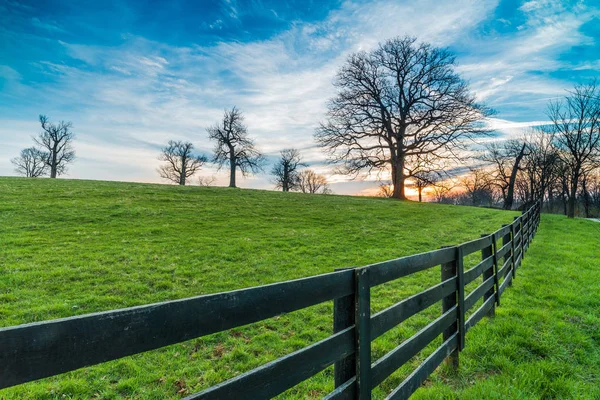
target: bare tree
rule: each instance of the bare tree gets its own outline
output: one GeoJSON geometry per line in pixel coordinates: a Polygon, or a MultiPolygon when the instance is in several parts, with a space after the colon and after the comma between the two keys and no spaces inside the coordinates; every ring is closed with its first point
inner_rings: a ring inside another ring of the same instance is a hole
{"type": "Polygon", "coordinates": [[[392,198],[393,194],[393,186],[388,182],[380,182],[379,185],[379,189],[377,195],[378,197],[391,198],[392,198]]]}
{"type": "Polygon", "coordinates": [[[297,187],[299,180],[299,168],[308,166],[301,161],[300,152],[296,149],[285,149],[281,151],[281,157],[273,167],[271,173],[273,176],[273,182],[276,186],[276,188],[280,188],[285,192],[295,189],[297,187]]]}
{"type": "Polygon", "coordinates": [[[43,131],[34,140],[38,145],[42,147],[43,151],[47,154],[46,163],[50,171],[50,178],[54,178],[65,173],[67,168],[67,164],[73,162],[75,158],[75,152],[72,147],[72,143],[75,137],[74,133],[71,131],[72,123],[63,121],[56,124],[50,123],[48,118],[44,115],[40,115],[39,120],[43,131]]]}
{"type": "Polygon", "coordinates": [[[527,142],[518,140],[509,140],[501,142],[492,142],[486,145],[486,151],[481,157],[482,160],[490,163],[494,166],[491,175],[491,183],[497,186],[502,193],[503,201],[503,208],[509,210],[513,208],[515,184],[518,172],[521,167],[521,162],[527,151],[527,142]]]}
{"type": "Polygon", "coordinates": [[[454,182],[450,179],[440,180],[432,186],[433,192],[434,197],[436,202],[441,203],[446,202],[449,198],[449,193],[453,190],[455,186],[454,182]]]}
{"type": "Polygon", "coordinates": [[[317,129],[315,137],[319,145],[328,153],[330,161],[343,164],[340,172],[357,176],[362,172],[390,170],[394,189],[393,198],[405,199],[405,180],[410,177],[410,170],[418,170],[415,165],[437,158],[456,157],[457,150],[465,146],[466,140],[488,133],[483,120],[492,111],[477,103],[467,84],[455,71],[455,57],[450,51],[425,44],[417,44],[416,38],[406,37],[388,40],[373,51],[353,53],[338,73],[335,83],[339,93],[330,102],[328,108],[328,120],[317,129]]]}
{"type": "Polygon", "coordinates": [[[422,172],[418,172],[412,175],[413,185],[417,188],[418,194],[418,201],[422,203],[422,193],[425,188],[434,186],[440,179],[440,175],[433,172],[424,171],[422,172]]]}
{"type": "Polygon", "coordinates": [[[523,199],[524,203],[528,204],[540,199],[544,200],[547,193],[547,201],[550,208],[552,207],[553,200],[556,183],[558,179],[559,157],[559,153],[554,144],[554,136],[551,131],[548,132],[543,129],[537,129],[529,132],[525,137],[527,148],[527,152],[523,157],[522,175],[529,185],[528,193],[530,193],[530,197],[523,199]]]}
{"type": "Polygon", "coordinates": [[[328,184],[326,177],[310,169],[307,169],[300,172],[299,177],[297,188],[300,192],[314,194],[316,193],[327,194],[331,193],[328,184]]]}
{"type": "Polygon", "coordinates": [[[479,206],[480,205],[487,205],[491,206],[495,201],[491,187],[493,186],[491,185],[489,172],[482,168],[471,168],[470,173],[461,177],[460,181],[461,185],[465,190],[471,205],[479,206]]]}
{"type": "Polygon", "coordinates": [[[575,214],[576,198],[581,179],[587,172],[592,170],[600,164],[600,89],[595,81],[586,85],[577,85],[571,94],[561,101],[551,102],[549,106],[548,115],[552,122],[550,128],[555,135],[557,146],[559,147],[562,160],[567,165],[570,172],[568,179],[568,202],[567,217],[574,218],[575,214]]]}
{"type": "Polygon", "coordinates": [[[264,163],[264,157],[257,148],[253,140],[248,135],[247,128],[243,122],[243,114],[235,106],[230,110],[225,110],[222,121],[207,129],[210,139],[216,142],[213,159],[220,169],[225,165],[229,165],[230,169],[230,182],[229,187],[236,187],[236,170],[239,169],[244,177],[252,173],[256,173],[262,171],[262,167],[264,163]]]}
{"type": "Polygon", "coordinates": [[[159,160],[166,162],[157,169],[162,178],[173,182],[183,186],[186,184],[186,179],[192,176],[207,162],[207,158],[202,155],[194,155],[192,151],[194,147],[192,143],[188,142],[176,141],[170,140],[159,156],[159,160]]]}
{"type": "Polygon", "coordinates": [[[45,175],[47,171],[47,166],[46,162],[48,158],[48,154],[39,149],[34,147],[30,147],[22,150],[19,156],[11,160],[11,162],[15,167],[15,171],[19,174],[28,177],[39,177],[45,175]]]}
{"type": "Polygon", "coordinates": [[[198,179],[198,185],[208,187],[213,185],[217,178],[214,176],[199,176],[198,179]]]}

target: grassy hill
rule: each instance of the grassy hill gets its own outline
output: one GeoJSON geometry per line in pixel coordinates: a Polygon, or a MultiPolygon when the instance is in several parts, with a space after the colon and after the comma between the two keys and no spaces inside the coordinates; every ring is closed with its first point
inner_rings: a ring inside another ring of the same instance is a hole
{"type": "MultiPolygon", "coordinates": [[[[358,266],[470,240],[512,221],[513,213],[484,209],[340,196],[326,196],[221,188],[187,187],[107,182],[0,178],[0,327],[241,288],[329,272],[338,267],[358,266]]],[[[513,287],[505,294],[496,318],[484,321],[469,332],[459,375],[441,368],[414,398],[593,398],[600,395],[600,252],[600,224],[546,215],[513,287]]],[[[332,306],[330,302],[245,327],[0,391],[0,398],[17,399],[101,398],[174,399],[197,391],[326,337],[332,330],[332,306]]],[[[373,293],[374,312],[439,281],[439,267],[378,288],[373,293]]],[[[373,342],[374,357],[383,355],[440,313],[435,306],[373,342]]],[[[331,368],[282,395],[282,398],[319,398],[333,388],[331,368]]],[[[373,394],[381,399],[411,371],[409,366],[398,371],[373,394]]],[[[428,355],[427,349],[412,362],[414,366],[428,355]]]]}

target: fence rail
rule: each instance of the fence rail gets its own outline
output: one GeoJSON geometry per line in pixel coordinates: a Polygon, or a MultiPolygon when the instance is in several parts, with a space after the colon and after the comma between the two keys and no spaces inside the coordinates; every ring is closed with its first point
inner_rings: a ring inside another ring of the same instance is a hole
{"type": "Polygon", "coordinates": [[[500,305],[501,295],[512,282],[539,224],[541,204],[537,203],[511,223],[493,233],[463,244],[357,268],[343,269],[327,274],[263,286],[148,305],[22,325],[0,329],[0,389],[158,348],[256,322],[328,301],[334,300],[334,333],[325,339],[198,393],[190,395],[189,399],[272,398],[334,364],[335,390],[327,395],[325,399],[371,399],[371,391],[439,336],[443,336],[443,343],[389,395],[387,399],[407,399],[446,358],[458,367],[458,354],[465,346],[465,333],[486,315],[493,315],[495,307],[500,305]],[[371,315],[371,288],[440,265],[442,282],[371,315]],[[374,363],[371,354],[371,342],[407,319],[438,302],[442,303],[442,315],[374,363]],[[481,251],[481,262],[464,271],[464,257],[481,251]],[[465,297],[465,286],[481,277],[483,282],[465,297]],[[465,320],[467,313],[483,297],[483,304],[465,320]]]}

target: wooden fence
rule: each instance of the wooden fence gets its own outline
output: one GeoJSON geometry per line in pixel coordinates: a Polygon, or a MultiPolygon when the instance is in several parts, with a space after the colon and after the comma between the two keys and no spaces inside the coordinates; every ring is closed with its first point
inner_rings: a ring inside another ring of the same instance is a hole
{"type": "Polygon", "coordinates": [[[454,365],[458,365],[458,352],[465,347],[465,335],[481,318],[494,312],[494,307],[500,305],[501,296],[514,278],[523,257],[539,225],[540,207],[538,202],[513,222],[490,234],[464,244],[357,268],[263,286],[154,304],[23,325],[0,329],[0,389],[158,348],[252,323],[328,301],[334,300],[334,333],[325,339],[191,396],[186,399],[203,399],[272,398],[334,364],[335,390],[327,395],[326,399],[370,399],[372,390],[441,334],[444,342],[389,395],[388,399],[407,399],[445,358],[449,358],[454,365]],[[441,264],[441,282],[374,315],[370,311],[371,288],[422,271],[441,264]],[[442,304],[442,315],[374,363],[371,354],[371,342],[410,317],[438,302],[442,304]],[[463,265],[464,257],[481,251],[481,262],[465,271],[463,265]],[[481,275],[482,284],[465,296],[465,287],[481,275]],[[467,313],[483,296],[483,304],[465,320],[467,313]]]}

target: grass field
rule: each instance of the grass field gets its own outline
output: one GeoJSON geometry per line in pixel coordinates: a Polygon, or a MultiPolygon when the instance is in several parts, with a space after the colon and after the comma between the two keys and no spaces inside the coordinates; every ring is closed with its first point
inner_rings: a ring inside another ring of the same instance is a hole
{"type": "MultiPolygon", "coordinates": [[[[328,272],[335,268],[367,264],[470,240],[512,221],[513,213],[484,209],[340,196],[326,196],[246,190],[82,181],[0,178],[0,327],[242,288],[328,272]]],[[[600,223],[545,216],[512,288],[507,291],[494,319],[483,321],[469,332],[458,375],[443,365],[413,397],[418,398],[600,399],[600,223]]],[[[91,398],[176,399],[215,384],[328,336],[332,327],[332,303],[328,303],[241,328],[0,391],[1,399],[87,399],[91,398]]],[[[440,281],[439,267],[377,288],[373,293],[373,312],[440,281]]],[[[441,313],[436,305],[373,342],[374,357],[381,356],[441,313]]],[[[334,387],[331,368],[283,394],[281,398],[320,398],[334,387]]],[[[384,398],[436,344],[389,378],[374,393],[375,398],[384,398]]]]}

